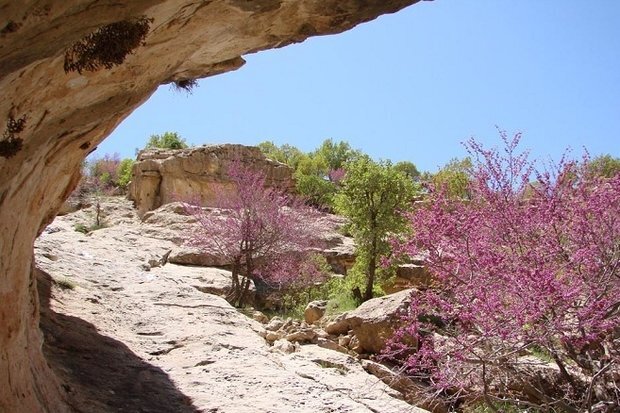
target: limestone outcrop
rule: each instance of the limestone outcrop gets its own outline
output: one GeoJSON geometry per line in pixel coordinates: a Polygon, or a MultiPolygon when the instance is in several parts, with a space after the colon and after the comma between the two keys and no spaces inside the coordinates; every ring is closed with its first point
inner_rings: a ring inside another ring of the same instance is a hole
{"type": "Polygon", "coordinates": [[[142,222],[126,199],[117,198],[104,201],[103,208],[108,227],[84,234],[75,231],[75,225],[92,220],[92,208],[59,217],[45,229],[35,246],[36,274],[41,281],[42,323],[46,339],[44,351],[54,370],[58,372],[76,410],[90,413],[129,412],[171,413],[226,412],[289,413],[340,412],[425,413],[402,400],[405,396],[364,371],[363,365],[351,355],[322,348],[330,342],[304,323],[274,318],[267,324],[261,324],[238,311],[221,298],[210,293],[226,287],[231,274],[219,269],[182,266],[163,262],[174,243],[154,237],[153,224],[142,222]],[[148,271],[143,265],[153,263],[148,271]]]}
{"type": "Polygon", "coordinates": [[[184,82],[237,69],[244,64],[242,55],[302,41],[311,36],[339,33],[385,13],[395,12],[419,0],[293,0],[289,1],[259,0],[253,1],[227,0],[149,0],[111,1],[74,0],[61,1],[33,0],[0,0],[0,199],[0,411],[37,413],[47,411],[61,413],[69,410],[64,392],[42,356],[38,317],[35,278],[31,270],[33,243],[38,234],[53,218],[78,181],[81,162],[116,126],[151,95],[159,85],[175,81],[184,82]],[[132,34],[123,38],[124,28],[132,34]]]}
{"type": "Polygon", "coordinates": [[[139,153],[137,161],[133,167],[129,195],[141,215],[162,205],[179,200],[191,200],[205,206],[217,206],[217,197],[231,190],[232,186],[227,172],[237,161],[265,174],[267,187],[277,187],[287,191],[293,191],[295,187],[291,168],[284,164],[267,159],[258,148],[234,144],[224,144],[222,145],[209,145],[186,149],[172,150],[146,150],[139,153]]]}

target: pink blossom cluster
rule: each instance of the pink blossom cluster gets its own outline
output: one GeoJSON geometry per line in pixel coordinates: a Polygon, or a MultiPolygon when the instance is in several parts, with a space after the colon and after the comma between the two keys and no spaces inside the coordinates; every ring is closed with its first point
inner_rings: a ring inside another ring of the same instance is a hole
{"type": "Polygon", "coordinates": [[[277,188],[267,187],[265,174],[235,160],[227,172],[233,186],[232,191],[226,191],[216,194],[216,209],[205,209],[195,205],[188,205],[187,209],[197,220],[198,228],[191,238],[190,243],[208,252],[218,255],[231,265],[233,274],[233,289],[242,288],[243,281],[239,281],[239,277],[252,280],[256,283],[266,284],[272,288],[285,288],[306,278],[310,283],[322,274],[309,258],[313,248],[317,247],[321,228],[320,213],[309,207],[297,198],[277,188]]]}
{"type": "Polygon", "coordinates": [[[443,394],[479,396],[485,400],[518,399],[528,395],[530,403],[547,408],[574,409],[590,408],[594,404],[620,400],[620,391],[614,384],[620,361],[620,174],[610,179],[586,174],[587,158],[582,162],[562,162],[550,171],[537,174],[526,153],[517,153],[520,135],[510,139],[503,131],[504,153],[486,149],[472,139],[466,145],[477,163],[470,182],[469,199],[454,199],[440,189],[429,194],[428,202],[408,215],[412,231],[410,239],[393,241],[395,254],[414,255],[423,254],[435,281],[433,288],[414,294],[403,328],[398,331],[385,353],[386,357],[403,364],[410,374],[423,379],[443,394]],[[525,365],[537,359],[524,355],[541,353],[547,356],[540,364],[551,362],[558,371],[557,394],[551,393],[533,379],[537,375],[525,365]]]}

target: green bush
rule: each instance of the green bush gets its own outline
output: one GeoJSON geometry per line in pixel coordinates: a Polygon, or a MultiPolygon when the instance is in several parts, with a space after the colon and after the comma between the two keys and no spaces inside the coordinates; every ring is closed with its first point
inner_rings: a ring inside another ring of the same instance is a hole
{"type": "Polygon", "coordinates": [[[66,277],[62,277],[58,278],[54,278],[54,280],[55,284],[59,286],[61,289],[66,290],[73,290],[77,287],[76,286],[75,282],[70,279],[66,277]]]}
{"type": "Polygon", "coordinates": [[[185,140],[186,139],[181,138],[179,134],[175,132],[166,132],[161,135],[154,134],[150,136],[149,140],[146,145],[146,149],[152,148],[169,149],[184,149],[189,147],[185,140]]]}
{"type": "MultiPolygon", "coordinates": [[[[283,295],[281,300],[282,306],[279,311],[271,315],[278,315],[282,317],[289,317],[297,319],[303,319],[306,306],[309,302],[317,300],[328,300],[326,315],[333,315],[352,310],[358,307],[361,302],[355,298],[351,291],[352,281],[347,279],[350,277],[332,276],[328,281],[322,284],[317,284],[306,288],[289,291],[283,295]]],[[[378,295],[383,293],[377,290],[378,295]]]]}
{"type": "Polygon", "coordinates": [[[117,183],[120,188],[126,189],[132,177],[132,169],[135,162],[134,160],[129,158],[124,158],[119,164],[117,170],[117,174],[118,178],[117,183]]]}
{"type": "Polygon", "coordinates": [[[84,233],[82,234],[87,234],[89,231],[88,227],[85,225],[80,223],[74,225],[74,230],[77,232],[84,233]]]}

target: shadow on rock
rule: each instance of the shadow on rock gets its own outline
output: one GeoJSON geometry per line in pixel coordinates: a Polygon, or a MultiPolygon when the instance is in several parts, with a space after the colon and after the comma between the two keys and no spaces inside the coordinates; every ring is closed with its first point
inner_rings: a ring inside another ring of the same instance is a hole
{"type": "Polygon", "coordinates": [[[165,372],[143,360],[122,343],[98,333],[95,326],[79,318],[57,313],[50,309],[51,277],[41,269],[33,269],[36,273],[41,307],[41,316],[40,325],[45,337],[44,350],[45,356],[63,384],[72,406],[77,412],[100,413],[116,412],[167,413],[198,413],[202,412],[193,405],[191,399],[178,390],[165,372]]]}

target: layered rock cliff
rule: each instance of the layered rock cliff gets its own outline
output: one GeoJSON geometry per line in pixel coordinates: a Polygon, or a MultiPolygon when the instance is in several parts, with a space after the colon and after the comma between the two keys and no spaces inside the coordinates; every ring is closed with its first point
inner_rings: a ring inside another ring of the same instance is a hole
{"type": "Polygon", "coordinates": [[[419,0],[147,0],[116,1],[102,0],[69,0],[65,1],[31,0],[0,0],[0,124],[0,316],[0,412],[69,412],[64,392],[42,355],[35,278],[31,270],[33,242],[40,231],[49,222],[78,181],[81,162],[118,124],[153,93],[160,84],[209,76],[236,69],[244,64],[241,55],[302,41],[310,36],[337,33],[386,13],[394,12],[419,0]]]}
{"type": "Polygon", "coordinates": [[[209,145],[186,149],[174,150],[150,150],[142,151],[132,169],[132,180],[129,190],[129,196],[141,215],[162,205],[180,199],[200,202],[204,206],[216,206],[218,193],[230,191],[232,185],[229,176],[229,169],[234,167],[234,162],[239,162],[263,173],[266,177],[265,185],[279,188],[289,191],[295,190],[292,175],[292,169],[286,165],[267,159],[258,148],[241,145],[225,144],[223,145],[209,145]]]}

